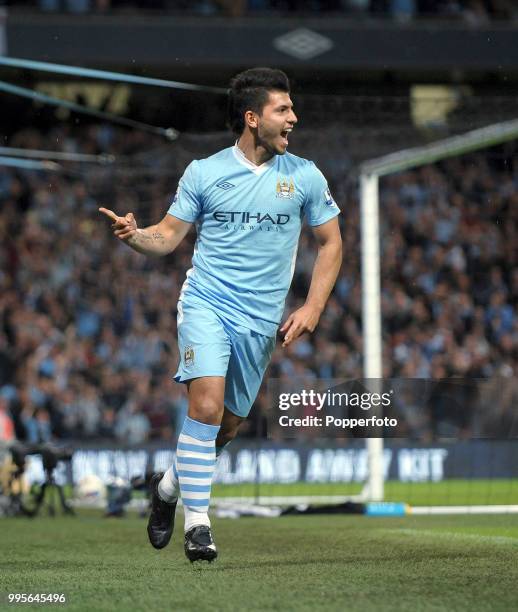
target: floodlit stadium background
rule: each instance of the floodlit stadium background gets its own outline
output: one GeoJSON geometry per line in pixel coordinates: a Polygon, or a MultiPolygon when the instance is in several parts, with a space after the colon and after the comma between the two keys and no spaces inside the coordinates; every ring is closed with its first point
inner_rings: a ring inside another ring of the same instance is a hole
{"type": "MultiPolygon", "coordinates": [[[[132,477],[169,464],[186,407],[185,389],[170,378],[177,364],[176,302],[191,256],[194,233],[169,258],[148,259],[117,243],[96,207],[103,204],[121,214],[133,210],[140,226],[162,218],[186,164],[234,142],[225,129],[225,97],[213,92],[177,90],[3,66],[1,81],[107,113],[104,120],[3,91],[0,123],[5,147],[66,153],[52,168],[27,169],[0,164],[0,433],[5,441],[54,442],[75,448],[71,474],[63,467],[61,478],[77,480],[86,475],[132,477]],[[151,126],[179,130],[174,142],[152,132],[151,126]],[[140,123],[127,128],[116,123],[120,116],[140,123]],[[87,161],[73,161],[74,154],[93,156],[87,161]]],[[[268,3],[184,3],[64,3],[61,15],[51,2],[10,4],[4,32],[5,55],[225,88],[232,73],[253,65],[268,64],[284,68],[290,76],[299,124],[290,141],[290,151],[313,160],[323,171],[342,210],[344,260],[338,282],[316,332],[284,350],[278,345],[267,377],[285,379],[362,378],[361,255],[358,175],[360,164],[369,159],[516,118],[518,55],[506,34],[512,11],[505,3],[488,2],[484,12],[467,8],[432,10],[423,3],[369,3],[268,3]],[[211,54],[192,55],[192,40],[211,43],[211,54]],[[384,35],[396,32],[399,44],[383,54],[384,35]],[[416,38],[427,35],[434,46],[415,47],[416,38]],[[113,24],[117,24],[119,46],[109,46],[113,24]],[[229,43],[230,33],[242,46],[238,55],[229,43]],[[163,47],[147,45],[155,30],[163,47]],[[88,37],[97,40],[104,51],[92,50],[88,37]],[[352,54],[346,40],[362,40],[352,54]],[[173,37],[183,28],[189,40],[173,37]],[[472,55],[462,52],[468,39],[472,55]],[[435,49],[444,50],[434,64],[435,49]]],[[[482,392],[454,405],[434,402],[401,406],[397,441],[386,442],[386,499],[424,505],[518,505],[517,463],[518,273],[518,214],[516,140],[390,176],[380,180],[381,282],[383,327],[383,373],[385,377],[489,379],[482,392]]],[[[310,430],[295,441],[283,441],[275,430],[266,438],[267,393],[261,392],[241,435],[221,459],[214,496],[264,501],[305,497],[336,500],[360,492],[370,467],[364,439],[323,440],[310,430]]],[[[287,311],[303,303],[315,255],[311,234],[304,230],[287,311]]],[[[34,458],[28,468],[32,479],[41,476],[41,464],[34,458]]],[[[1,155],[38,159],[5,149],[1,155]]]]}

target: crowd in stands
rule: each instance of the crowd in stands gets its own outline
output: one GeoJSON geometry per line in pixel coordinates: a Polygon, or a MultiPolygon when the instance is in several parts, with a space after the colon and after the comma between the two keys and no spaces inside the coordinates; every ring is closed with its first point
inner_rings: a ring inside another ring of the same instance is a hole
{"type": "MultiPolygon", "coordinates": [[[[100,437],[132,444],[150,440],[171,440],[186,411],[185,387],[172,381],[178,358],[176,335],[176,306],[185,271],[189,268],[195,235],[193,231],[171,256],[151,259],[136,253],[113,237],[108,222],[97,210],[101,204],[122,214],[133,210],[140,226],[156,222],[164,215],[184,166],[200,152],[178,143],[160,145],[155,137],[103,125],[80,128],[56,127],[46,134],[29,129],[18,132],[9,142],[11,146],[72,152],[116,154],[118,160],[112,165],[62,163],[62,171],[23,170],[0,166],[0,433],[33,442],[100,437]]],[[[387,177],[381,183],[382,305],[384,328],[384,373],[385,377],[432,378],[454,377],[508,379],[518,376],[518,168],[512,164],[514,149],[508,147],[491,156],[483,152],[387,177]]],[[[362,376],[362,356],[359,207],[357,183],[338,174],[329,177],[334,195],[341,207],[344,259],[336,287],[315,333],[282,350],[279,342],[267,376],[287,379],[350,378],[362,376]]],[[[302,233],[297,266],[286,308],[289,312],[304,302],[316,250],[309,230],[302,233]]],[[[267,409],[267,396],[262,391],[243,434],[252,435],[259,424],[260,409],[267,409]]],[[[325,148],[315,141],[311,150],[301,152],[325,167],[325,148]]],[[[490,427],[496,404],[485,405],[480,427],[490,427]]],[[[516,399],[511,392],[508,406],[498,410],[512,410],[516,399]]]]}
{"type": "Polygon", "coordinates": [[[121,10],[128,11],[160,11],[175,14],[183,13],[208,16],[225,15],[235,17],[269,15],[306,15],[311,16],[340,15],[351,18],[391,18],[399,20],[409,20],[419,18],[436,18],[460,20],[473,24],[482,24],[494,19],[510,19],[516,16],[517,10],[516,3],[511,0],[194,0],[32,0],[12,0],[6,4],[13,6],[32,6],[46,12],[65,11],[71,13],[103,13],[121,10]]]}

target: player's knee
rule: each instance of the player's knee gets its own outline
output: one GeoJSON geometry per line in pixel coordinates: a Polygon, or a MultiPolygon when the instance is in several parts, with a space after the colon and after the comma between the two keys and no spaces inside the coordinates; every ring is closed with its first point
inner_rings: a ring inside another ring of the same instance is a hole
{"type": "Polygon", "coordinates": [[[191,402],[189,408],[189,416],[194,419],[203,423],[218,425],[220,424],[223,412],[223,406],[209,396],[206,396],[191,402]]]}

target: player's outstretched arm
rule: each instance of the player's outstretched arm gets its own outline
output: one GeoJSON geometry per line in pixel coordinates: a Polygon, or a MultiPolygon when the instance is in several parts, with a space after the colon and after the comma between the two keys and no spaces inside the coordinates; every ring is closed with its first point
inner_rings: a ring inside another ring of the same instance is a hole
{"type": "Polygon", "coordinates": [[[314,265],[309,292],[305,304],[290,315],[280,330],[284,335],[283,347],[287,346],[305,332],[313,332],[317,325],[338,275],[342,259],[342,244],[338,221],[336,217],[321,225],[314,227],[313,231],[319,245],[317,258],[314,265]]]}
{"type": "Polygon", "coordinates": [[[114,235],[136,251],[148,255],[162,256],[172,252],[184,238],[192,225],[167,213],[158,224],[143,228],[138,228],[133,213],[127,213],[123,218],[110,210],[102,207],[98,210],[111,219],[114,235]]]}

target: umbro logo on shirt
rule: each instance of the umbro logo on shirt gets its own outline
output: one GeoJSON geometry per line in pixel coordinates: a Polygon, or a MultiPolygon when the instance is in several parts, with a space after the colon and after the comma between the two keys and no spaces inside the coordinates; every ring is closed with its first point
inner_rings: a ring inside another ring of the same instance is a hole
{"type": "Polygon", "coordinates": [[[216,187],[220,188],[224,190],[227,190],[232,188],[236,186],[235,185],[227,181],[222,181],[218,183],[217,182],[216,187]]]}

